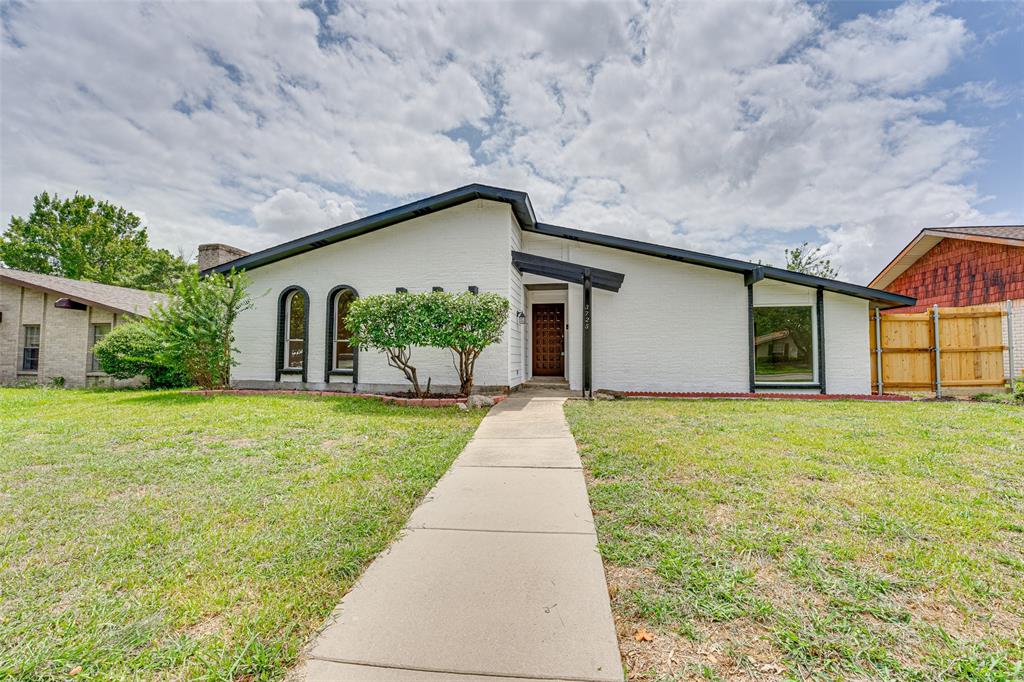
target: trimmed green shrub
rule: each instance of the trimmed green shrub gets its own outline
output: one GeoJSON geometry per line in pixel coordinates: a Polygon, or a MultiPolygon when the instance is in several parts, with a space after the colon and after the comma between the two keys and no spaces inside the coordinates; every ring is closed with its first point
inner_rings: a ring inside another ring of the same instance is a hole
{"type": "Polygon", "coordinates": [[[509,305],[505,298],[497,294],[429,292],[416,294],[404,293],[375,295],[355,300],[350,307],[346,323],[354,345],[384,352],[390,366],[400,370],[411,384],[415,395],[422,396],[416,368],[412,363],[412,348],[416,346],[446,348],[451,351],[455,368],[459,376],[461,393],[468,395],[473,386],[475,362],[486,347],[500,341],[508,315],[509,305]]]}
{"type": "Polygon", "coordinates": [[[179,368],[165,364],[161,357],[162,343],[159,337],[142,321],[118,324],[101,340],[95,345],[93,351],[97,357],[103,371],[119,379],[129,379],[140,375],[148,378],[150,386],[156,388],[178,387],[188,385],[188,379],[184,372],[179,368]]]}

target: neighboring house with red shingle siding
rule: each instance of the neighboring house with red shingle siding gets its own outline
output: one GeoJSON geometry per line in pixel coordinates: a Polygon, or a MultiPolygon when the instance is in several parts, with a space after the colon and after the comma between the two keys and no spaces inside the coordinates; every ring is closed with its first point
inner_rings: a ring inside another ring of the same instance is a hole
{"type": "Polygon", "coordinates": [[[1011,302],[1013,339],[1015,350],[1015,368],[1018,375],[1024,368],[1024,226],[932,227],[922,230],[872,281],[869,286],[917,298],[916,306],[896,309],[891,312],[913,312],[925,310],[935,305],[942,307],[960,307],[1011,302]]]}

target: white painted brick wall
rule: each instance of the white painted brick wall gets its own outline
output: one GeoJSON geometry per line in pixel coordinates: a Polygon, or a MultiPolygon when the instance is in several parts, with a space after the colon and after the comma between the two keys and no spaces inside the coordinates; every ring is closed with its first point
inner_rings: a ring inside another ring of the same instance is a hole
{"type": "MultiPolygon", "coordinates": [[[[419,292],[439,285],[450,291],[464,291],[470,284],[511,298],[513,323],[518,304],[530,315],[519,279],[510,266],[509,251],[519,237],[526,252],[625,273],[625,283],[618,294],[594,289],[593,371],[594,389],[746,392],[749,387],[747,292],[742,275],[527,232],[519,234],[507,204],[477,201],[400,224],[253,270],[251,291],[258,297],[254,309],[241,315],[236,328],[239,365],[233,369],[233,381],[241,385],[266,385],[274,381],[278,294],[290,285],[301,285],[310,295],[308,378],[311,385],[323,384],[327,291],[339,284],[350,284],[362,295],[393,292],[397,285],[419,292]]],[[[825,300],[827,389],[834,393],[867,393],[870,389],[867,301],[829,292],[825,300]]],[[[516,364],[529,371],[528,336],[525,329],[506,329],[502,343],[488,349],[478,361],[476,383],[481,386],[514,385],[516,364]]],[[[570,284],[566,294],[567,362],[570,387],[582,389],[582,286],[570,284]]],[[[414,359],[423,383],[431,376],[435,387],[455,385],[457,377],[447,351],[415,348],[414,359]]],[[[359,382],[363,387],[404,385],[404,377],[378,353],[362,352],[359,363],[359,382]]],[[[814,302],[814,289],[791,285],[801,298],[814,302]]]]}
{"type": "MultiPolygon", "coordinates": [[[[280,292],[292,285],[302,286],[310,296],[308,367],[308,380],[312,385],[324,382],[326,298],[331,288],[342,283],[355,287],[360,296],[394,292],[396,287],[407,287],[411,292],[428,291],[435,285],[453,292],[465,291],[471,285],[508,297],[510,284],[510,206],[497,202],[474,201],[283,260],[250,271],[251,291],[256,298],[254,308],[241,315],[236,326],[237,365],[232,372],[232,381],[243,385],[275,380],[277,302],[280,292]]],[[[422,385],[431,377],[434,386],[457,386],[457,375],[448,350],[416,348],[412,354],[422,385]]],[[[506,328],[502,342],[486,349],[477,362],[475,380],[478,386],[508,386],[509,334],[506,328]]],[[[359,384],[364,385],[402,386],[408,383],[399,371],[388,366],[384,354],[363,351],[359,357],[359,384]]]]}
{"type": "MultiPolygon", "coordinates": [[[[741,275],[598,246],[576,243],[526,232],[523,240],[528,252],[624,273],[625,279],[619,293],[593,289],[593,385],[595,389],[667,391],[744,391],[748,390],[747,292],[741,275]]],[[[567,315],[569,327],[568,353],[570,388],[582,389],[582,332],[580,321],[582,286],[569,285],[567,315]]]]}
{"type": "MultiPolygon", "coordinates": [[[[510,305],[508,333],[509,349],[509,363],[508,386],[517,386],[525,380],[523,340],[523,330],[525,326],[518,321],[517,312],[525,312],[524,301],[524,291],[522,277],[515,267],[510,267],[509,298],[510,305]]],[[[516,219],[510,214],[510,248],[514,251],[522,251],[522,231],[516,219]]]]}
{"type": "Polygon", "coordinates": [[[871,360],[869,337],[869,305],[866,300],[825,291],[824,299],[826,391],[833,394],[867,394],[871,392],[870,381],[871,360]]]}
{"type": "MultiPolygon", "coordinates": [[[[1024,299],[1011,301],[1012,309],[1012,320],[1008,315],[1003,322],[1003,345],[1009,345],[1008,333],[1012,333],[1014,364],[1012,376],[1021,377],[1024,372],[1024,299]]],[[[1009,375],[1009,348],[1004,354],[1004,369],[1009,375]]]]}

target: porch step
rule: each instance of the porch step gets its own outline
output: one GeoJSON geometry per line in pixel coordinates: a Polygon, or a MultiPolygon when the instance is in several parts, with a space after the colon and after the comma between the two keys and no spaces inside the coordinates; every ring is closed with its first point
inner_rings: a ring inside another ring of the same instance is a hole
{"type": "Polygon", "coordinates": [[[561,378],[533,378],[523,384],[522,387],[529,389],[554,390],[565,391],[569,389],[569,383],[561,378]]]}

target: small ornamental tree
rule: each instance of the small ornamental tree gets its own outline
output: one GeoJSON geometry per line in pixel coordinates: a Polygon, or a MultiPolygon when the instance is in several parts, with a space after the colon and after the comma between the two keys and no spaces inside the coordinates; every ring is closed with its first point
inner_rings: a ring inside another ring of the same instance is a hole
{"type": "Polygon", "coordinates": [[[168,304],[159,304],[152,310],[152,316],[146,323],[162,343],[158,359],[167,366],[180,368],[192,382],[204,388],[218,388],[228,385],[233,358],[233,325],[240,313],[252,307],[252,300],[246,291],[247,281],[243,273],[232,271],[226,275],[217,273],[202,277],[193,271],[186,274],[173,290],[168,304]]]}
{"type": "Polygon", "coordinates": [[[351,334],[350,342],[358,347],[381,351],[386,354],[389,365],[401,371],[412,386],[414,394],[420,398],[423,394],[418,381],[416,368],[411,362],[411,351],[413,346],[429,345],[428,322],[422,318],[421,303],[423,295],[404,293],[374,295],[356,299],[350,305],[345,325],[351,334]]]}
{"type": "Polygon", "coordinates": [[[509,302],[499,294],[487,293],[476,295],[468,292],[457,294],[434,292],[424,295],[423,305],[426,319],[430,321],[430,345],[447,348],[451,351],[454,365],[459,377],[461,394],[469,395],[473,387],[475,363],[485,348],[500,341],[508,318],[509,302]]]}

